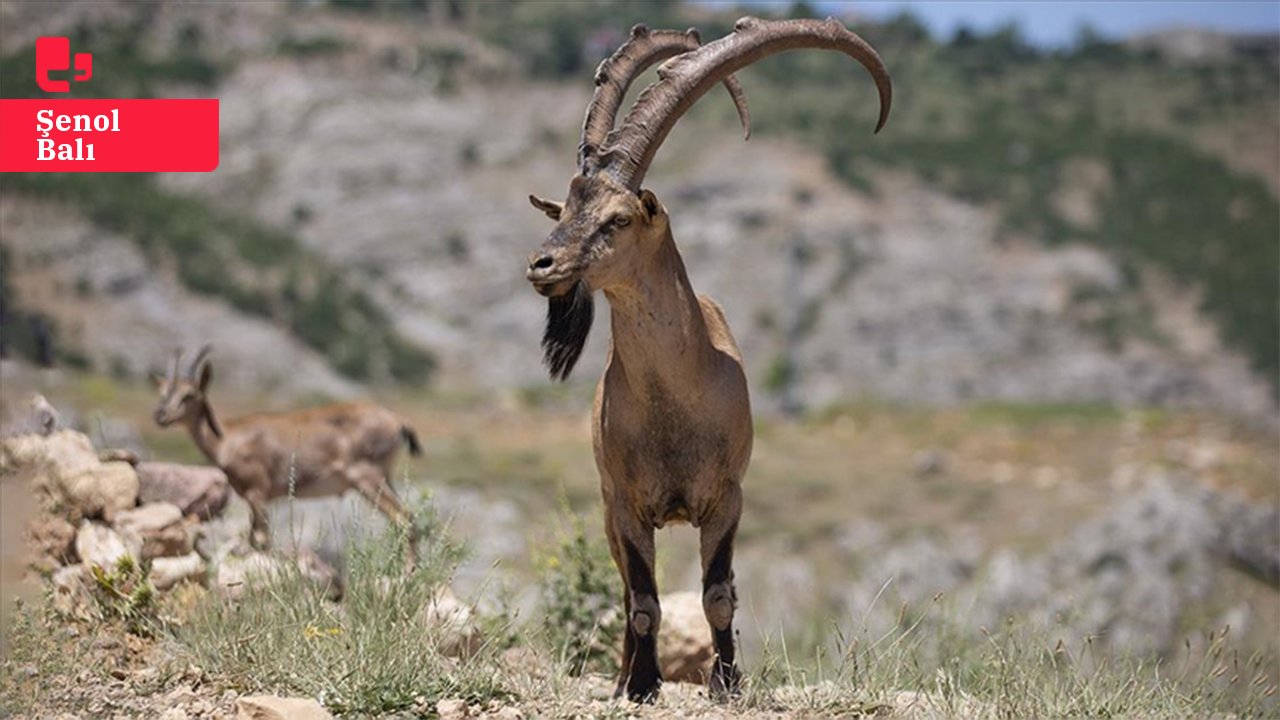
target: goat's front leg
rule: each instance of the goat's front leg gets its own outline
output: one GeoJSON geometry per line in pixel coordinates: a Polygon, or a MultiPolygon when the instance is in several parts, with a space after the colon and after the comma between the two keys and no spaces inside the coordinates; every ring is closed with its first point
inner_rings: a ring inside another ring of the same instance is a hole
{"type": "Polygon", "coordinates": [[[647,527],[625,510],[615,514],[606,507],[606,529],[610,536],[610,548],[615,548],[614,559],[623,578],[625,588],[624,605],[627,616],[627,623],[622,671],[616,695],[620,695],[624,688],[629,699],[636,702],[651,702],[656,700],[662,681],[657,655],[657,639],[661,617],[654,573],[655,552],[653,527],[647,527]]]}
{"type": "Polygon", "coordinates": [[[700,539],[703,579],[703,599],[704,613],[711,628],[716,656],[708,684],[712,699],[721,700],[736,696],[739,690],[740,678],[735,659],[732,623],[737,601],[732,569],[733,547],[741,511],[741,490],[736,488],[720,505],[713,516],[701,524],[700,539]]]}

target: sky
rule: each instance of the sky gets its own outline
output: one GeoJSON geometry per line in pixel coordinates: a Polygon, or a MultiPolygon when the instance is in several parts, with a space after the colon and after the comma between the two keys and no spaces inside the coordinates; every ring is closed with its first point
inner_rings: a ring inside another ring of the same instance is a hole
{"type": "Polygon", "coordinates": [[[936,0],[850,0],[844,1],[820,0],[814,4],[826,12],[850,11],[878,19],[892,16],[908,9],[928,26],[936,37],[948,39],[961,24],[983,32],[1015,20],[1027,40],[1044,47],[1059,47],[1071,44],[1083,24],[1088,24],[1105,36],[1119,39],[1138,33],[1177,26],[1202,27],[1231,32],[1280,33],[1280,0],[1225,0],[1213,2],[1143,1],[1094,1],[936,0]]]}

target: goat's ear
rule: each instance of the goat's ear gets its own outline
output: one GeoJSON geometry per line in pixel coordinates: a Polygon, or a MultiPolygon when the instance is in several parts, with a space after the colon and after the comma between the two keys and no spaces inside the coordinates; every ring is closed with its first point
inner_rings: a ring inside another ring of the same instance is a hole
{"type": "Polygon", "coordinates": [[[168,380],[167,376],[165,374],[158,372],[152,372],[147,375],[157,390],[162,391],[166,388],[168,380]]]}
{"type": "Polygon", "coordinates": [[[655,194],[651,191],[647,189],[642,189],[639,194],[639,198],[649,218],[652,219],[662,211],[662,207],[655,194]]]}
{"type": "Polygon", "coordinates": [[[200,375],[198,381],[198,386],[201,393],[206,393],[210,385],[212,377],[212,365],[207,361],[201,364],[200,375]]]}
{"type": "Polygon", "coordinates": [[[529,198],[530,203],[537,209],[543,212],[549,218],[556,221],[560,219],[563,207],[563,204],[541,198],[530,193],[529,198]]]}

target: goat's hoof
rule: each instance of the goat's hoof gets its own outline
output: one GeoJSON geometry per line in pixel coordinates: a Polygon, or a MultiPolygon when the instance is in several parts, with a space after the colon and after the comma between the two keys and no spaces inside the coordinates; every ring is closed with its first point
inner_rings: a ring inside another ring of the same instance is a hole
{"type": "Polygon", "coordinates": [[[741,694],[741,675],[735,666],[717,666],[713,670],[708,682],[708,689],[711,699],[717,702],[724,702],[739,698],[741,694]]]}
{"type": "Polygon", "coordinates": [[[629,684],[627,690],[627,696],[630,701],[641,704],[651,704],[657,701],[662,683],[658,682],[646,687],[639,687],[629,684]]]}
{"type": "Polygon", "coordinates": [[[649,672],[638,672],[634,669],[626,685],[627,698],[633,702],[646,704],[655,702],[658,698],[662,681],[660,674],[655,669],[649,672]]]}

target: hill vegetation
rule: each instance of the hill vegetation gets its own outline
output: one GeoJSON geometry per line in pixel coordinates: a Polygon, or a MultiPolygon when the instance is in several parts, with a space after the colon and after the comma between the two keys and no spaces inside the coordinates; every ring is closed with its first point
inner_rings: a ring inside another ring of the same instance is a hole
{"type": "MultiPolygon", "coordinates": [[[[287,232],[262,225],[251,218],[219,209],[202,200],[165,191],[149,174],[10,173],[0,183],[3,191],[58,201],[82,211],[95,226],[132,239],[156,267],[173,267],[181,283],[194,292],[220,298],[242,312],[276,321],[309,346],[322,353],[339,372],[354,379],[422,383],[430,376],[436,362],[430,352],[408,343],[396,333],[384,312],[361,290],[350,287],[340,271],[309,251],[287,232]]],[[[144,27],[108,25],[98,30],[80,26],[72,43],[93,48],[100,67],[110,67],[112,72],[99,74],[82,94],[103,97],[143,97],[159,94],[160,87],[189,86],[208,92],[220,77],[222,68],[200,52],[199,27],[192,24],[180,33],[185,40],[173,53],[157,59],[144,52],[136,41],[144,27]]],[[[25,47],[0,59],[0,97],[40,96],[29,79],[34,76],[34,50],[25,47]]],[[[6,328],[19,352],[32,353],[20,300],[6,292],[5,303],[13,328],[6,328]]]]}
{"type": "MultiPolygon", "coordinates": [[[[1280,371],[1280,282],[1280,204],[1263,179],[1234,168],[1230,157],[1204,149],[1204,137],[1226,133],[1241,117],[1275,117],[1280,99],[1280,58],[1275,49],[1240,51],[1228,59],[1189,63],[1103,39],[1085,28],[1071,49],[1052,51],[1031,47],[1013,25],[985,34],[963,29],[948,40],[933,39],[915,17],[905,14],[884,24],[858,23],[856,29],[888,58],[896,89],[893,117],[886,131],[873,139],[864,131],[873,125],[876,109],[870,87],[844,57],[829,53],[785,53],[742,72],[756,132],[798,137],[822,150],[836,174],[851,185],[869,191],[875,167],[893,167],[915,173],[960,199],[998,206],[1005,234],[1055,244],[1075,241],[1095,244],[1119,260],[1131,285],[1140,282],[1138,267],[1150,264],[1203,291],[1203,307],[1220,325],[1225,341],[1248,354],[1259,373],[1274,379],[1280,371]],[[1085,209],[1074,209],[1062,198],[1077,190],[1091,198],[1085,209]]],[[[657,1],[644,3],[518,4],[509,18],[482,5],[468,21],[487,38],[517,53],[532,76],[570,80],[585,76],[610,45],[595,38],[620,39],[633,21],[672,27],[697,26],[708,40],[730,32],[738,10],[707,15],[702,9],[657,1]]],[[[1097,329],[1111,335],[1136,331],[1115,316],[1097,329]]],[[[821,17],[811,6],[797,2],[790,15],[821,17]]],[[[1275,152],[1275,147],[1235,147],[1231,152],[1275,152]]]]}
{"type": "MultiPolygon", "coordinates": [[[[837,175],[853,187],[873,192],[878,169],[906,170],[956,197],[996,209],[1004,239],[1055,245],[1084,242],[1102,249],[1120,264],[1127,287],[1111,295],[1141,287],[1145,268],[1155,268],[1200,293],[1202,309],[1217,323],[1225,342],[1246,354],[1263,378],[1280,374],[1280,283],[1280,210],[1273,178],[1249,168],[1248,155],[1279,153],[1275,140],[1239,128],[1271,128],[1280,104],[1280,65],[1274,44],[1255,43],[1226,57],[1193,62],[1101,38],[1085,29],[1071,49],[1047,50],[1030,46],[1013,26],[986,33],[962,30],[949,39],[932,38],[910,14],[881,23],[858,22],[855,27],[889,58],[897,90],[893,118],[886,132],[872,139],[867,132],[875,110],[868,85],[845,58],[827,53],[797,53],[772,58],[742,73],[758,134],[796,138],[819,149],[837,175]]],[[[163,190],[146,178],[15,176],[4,180],[6,191],[81,202],[97,224],[128,232],[153,259],[172,257],[182,281],[194,290],[224,298],[241,310],[277,321],[353,378],[421,382],[434,366],[429,352],[402,340],[376,305],[286,232],[163,190]]],[[[412,19],[481,40],[513,59],[508,67],[541,83],[583,83],[598,60],[614,48],[635,21],[666,27],[697,26],[707,40],[728,33],[740,9],[668,1],[480,4],[333,0],[332,7],[348,13],[412,19]]],[[[102,96],[151,95],[170,88],[211,89],[233,69],[234,56],[213,57],[197,23],[180,29],[183,41],[159,57],[137,41],[147,21],[139,18],[131,26],[78,28],[72,42],[89,44],[116,72],[96,78],[89,91],[102,96]]],[[[1118,300],[1090,326],[1112,346],[1131,336],[1150,336],[1149,317],[1118,300]]],[[[31,96],[32,51],[24,46],[0,59],[0,96],[31,96]]],[[[324,38],[283,42],[277,52],[309,57],[318,52],[341,52],[342,42],[324,38]]],[[[470,56],[456,53],[437,60],[455,75],[470,56]]],[[[710,102],[705,110],[730,120],[731,108],[710,102]]],[[[814,8],[798,2],[788,14],[814,15],[814,8]]]]}

